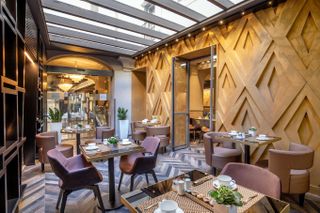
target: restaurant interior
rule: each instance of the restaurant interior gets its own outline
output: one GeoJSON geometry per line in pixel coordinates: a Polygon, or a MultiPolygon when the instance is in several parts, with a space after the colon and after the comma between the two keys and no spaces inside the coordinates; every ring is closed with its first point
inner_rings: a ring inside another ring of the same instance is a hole
{"type": "Polygon", "coordinates": [[[66,0],[0,0],[0,66],[2,70],[0,81],[0,162],[0,213],[94,213],[98,212],[171,213],[215,212],[220,213],[307,213],[320,212],[320,141],[320,45],[320,0],[66,0]]]}

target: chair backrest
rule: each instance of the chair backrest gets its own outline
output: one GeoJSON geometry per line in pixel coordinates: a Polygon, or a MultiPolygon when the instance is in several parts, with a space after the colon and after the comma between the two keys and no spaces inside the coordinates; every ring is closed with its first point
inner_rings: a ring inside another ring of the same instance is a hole
{"type": "Polygon", "coordinates": [[[152,155],[156,157],[157,156],[160,144],[160,139],[157,137],[152,137],[148,136],[150,137],[146,137],[142,143],[142,145],[144,148],[146,152],[148,152],[152,153],[152,155]]]}
{"type": "Polygon", "coordinates": [[[156,126],[152,127],[146,127],[147,136],[152,136],[167,135],[165,136],[170,137],[170,126],[156,126]]]}
{"type": "Polygon", "coordinates": [[[52,149],[47,152],[48,159],[54,173],[63,181],[67,178],[68,171],[66,167],[65,167],[67,160],[67,159],[61,152],[56,149],[52,149]]]}
{"type": "Polygon", "coordinates": [[[140,130],[144,129],[145,126],[143,125],[141,121],[133,121],[131,124],[131,131],[133,132],[138,129],[142,129],[140,130]]]}
{"type": "Polygon", "coordinates": [[[106,138],[113,137],[115,132],[113,128],[107,127],[105,126],[101,126],[103,127],[96,127],[96,139],[100,139],[102,140],[106,138]]]}
{"type": "Polygon", "coordinates": [[[57,131],[53,131],[51,132],[46,132],[40,133],[36,135],[36,144],[39,149],[39,161],[42,163],[47,163],[48,161],[47,156],[47,152],[50,150],[55,148],[58,143],[58,133],[57,131]]]}
{"type": "Polygon", "coordinates": [[[283,150],[269,149],[269,162],[268,166],[269,170],[275,174],[281,179],[282,187],[282,192],[286,193],[290,193],[290,170],[305,170],[309,169],[313,166],[314,156],[314,150],[311,148],[302,144],[290,143],[289,150],[283,150]]]}
{"type": "Polygon", "coordinates": [[[226,175],[230,176],[235,180],[237,184],[261,193],[274,198],[280,199],[281,189],[280,179],[276,175],[269,171],[260,167],[253,165],[241,163],[228,163],[221,172],[222,175],[226,175]]]}

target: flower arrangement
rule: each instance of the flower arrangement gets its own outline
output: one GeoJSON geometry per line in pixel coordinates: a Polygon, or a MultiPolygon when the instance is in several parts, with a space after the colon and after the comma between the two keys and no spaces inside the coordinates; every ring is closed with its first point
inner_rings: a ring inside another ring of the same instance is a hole
{"type": "Polygon", "coordinates": [[[118,143],[118,139],[115,137],[111,137],[107,139],[107,141],[109,144],[116,145],[118,143]]]}
{"type": "Polygon", "coordinates": [[[238,192],[233,190],[226,186],[222,186],[217,189],[217,190],[209,192],[209,195],[219,204],[227,205],[232,206],[242,206],[243,204],[242,200],[241,200],[243,196],[238,192]]]}

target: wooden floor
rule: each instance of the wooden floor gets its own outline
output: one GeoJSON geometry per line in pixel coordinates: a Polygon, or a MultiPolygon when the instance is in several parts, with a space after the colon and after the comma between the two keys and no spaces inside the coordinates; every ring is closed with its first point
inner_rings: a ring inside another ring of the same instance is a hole
{"type": "MultiPolygon", "coordinates": [[[[53,213],[57,212],[55,206],[58,196],[59,189],[58,184],[58,178],[51,172],[49,167],[46,168],[47,172],[45,173],[41,173],[40,168],[40,164],[36,164],[35,166],[25,167],[23,177],[23,183],[28,184],[19,207],[21,213],[53,213]]],[[[195,145],[188,149],[182,150],[159,155],[156,171],[158,178],[162,180],[196,168],[206,171],[210,169],[205,165],[204,152],[202,145],[195,145]]],[[[96,202],[93,198],[93,194],[87,190],[82,190],[72,193],[69,197],[67,203],[66,213],[89,213],[100,212],[95,208],[96,202]]],[[[299,207],[296,203],[297,197],[285,196],[284,199],[291,203],[291,212],[320,212],[320,199],[319,197],[308,194],[306,200],[304,208],[299,207]]],[[[108,191],[108,178],[107,163],[100,162],[95,164],[95,165],[102,174],[104,179],[100,186],[103,196],[107,195],[108,191]]],[[[135,182],[135,188],[140,188],[146,186],[146,182],[143,176],[139,176],[135,182]]],[[[129,176],[125,176],[121,190],[122,193],[129,191],[129,185],[130,183],[129,176]]],[[[119,174],[118,159],[115,160],[116,176],[116,183],[118,183],[119,174]]],[[[113,212],[128,212],[127,208],[123,208],[113,212]]],[[[152,180],[151,176],[149,179],[152,180]]]]}

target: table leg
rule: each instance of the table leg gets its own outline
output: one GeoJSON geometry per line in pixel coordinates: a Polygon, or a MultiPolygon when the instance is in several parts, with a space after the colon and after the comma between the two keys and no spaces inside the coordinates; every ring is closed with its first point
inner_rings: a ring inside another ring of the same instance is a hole
{"type": "Polygon", "coordinates": [[[246,164],[250,164],[250,145],[244,145],[244,161],[246,164]]]}
{"type": "MultiPolygon", "coordinates": [[[[109,197],[103,199],[104,205],[105,210],[108,211],[112,210],[117,209],[123,206],[120,201],[120,194],[115,189],[115,182],[114,163],[114,158],[109,158],[108,161],[108,168],[109,186],[109,197]]],[[[103,197],[105,197],[104,195],[103,197]]]]}
{"type": "Polygon", "coordinates": [[[80,138],[80,133],[76,133],[76,144],[77,148],[76,146],[77,154],[80,154],[80,143],[81,145],[80,138]]]}

